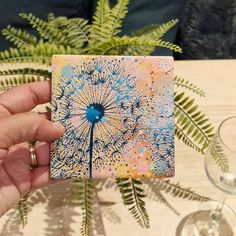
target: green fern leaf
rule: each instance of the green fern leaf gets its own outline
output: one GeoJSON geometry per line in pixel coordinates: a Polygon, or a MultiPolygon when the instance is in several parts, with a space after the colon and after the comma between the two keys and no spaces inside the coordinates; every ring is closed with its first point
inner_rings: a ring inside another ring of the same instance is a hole
{"type": "Polygon", "coordinates": [[[134,218],[138,223],[141,227],[148,228],[149,228],[149,217],[146,210],[145,203],[143,199],[145,196],[142,186],[142,182],[138,180],[133,179],[129,179],[119,178],[121,179],[116,179],[117,184],[122,196],[123,201],[124,205],[128,206],[128,209],[131,213],[134,218]]]}
{"type": "Polygon", "coordinates": [[[172,181],[169,180],[154,180],[155,184],[160,188],[160,191],[165,191],[163,192],[168,193],[173,196],[176,197],[183,199],[185,199],[197,201],[205,201],[209,200],[209,198],[198,194],[193,191],[189,188],[187,188],[181,187],[179,183],[175,184],[170,182],[172,181]]]}
{"type": "Polygon", "coordinates": [[[174,85],[178,87],[186,89],[200,96],[201,97],[205,97],[205,92],[192,83],[180,77],[176,76],[174,78],[174,85]]]}
{"type": "Polygon", "coordinates": [[[174,92],[174,102],[175,108],[174,106],[175,128],[175,133],[178,139],[182,140],[187,145],[194,148],[199,151],[203,152],[205,148],[209,143],[213,135],[212,130],[213,132],[213,127],[206,117],[202,112],[198,110],[198,106],[194,104],[194,99],[189,98],[191,97],[185,96],[185,92],[179,93],[174,92]]]}
{"type": "Polygon", "coordinates": [[[89,47],[94,47],[94,45],[99,48],[100,44],[113,40],[113,37],[117,35],[121,30],[122,22],[128,11],[127,6],[129,2],[129,0],[118,0],[115,6],[111,9],[110,9],[109,5],[109,1],[105,0],[100,0],[102,1],[98,1],[98,3],[94,19],[94,21],[92,24],[92,31],[91,31],[89,47]]]}
{"type": "Polygon", "coordinates": [[[92,226],[93,206],[93,201],[95,189],[94,188],[95,185],[93,180],[91,179],[84,179],[86,180],[81,180],[73,181],[73,190],[76,204],[81,207],[82,213],[82,214],[81,235],[85,236],[89,236],[91,234],[92,226]]]}
{"type": "Polygon", "coordinates": [[[107,31],[105,25],[108,21],[111,13],[111,10],[109,6],[109,0],[101,0],[97,2],[97,5],[95,13],[93,17],[93,21],[91,26],[90,39],[90,44],[92,45],[99,41],[99,42],[104,41],[106,41],[107,37],[107,31]]]}
{"type": "Polygon", "coordinates": [[[229,165],[227,155],[226,155],[223,147],[220,140],[219,139],[217,135],[214,135],[209,146],[209,151],[211,156],[221,169],[224,172],[228,172],[229,170],[229,165]]]}
{"type": "Polygon", "coordinates": [[[48,23],[47,28],[50,33],[50,35],[49,42],[60,45],[69,46],[73,48],[78,48],[78,49],[84,46],[85,45],[83,44],[88,42],[88,37],[90,30],[90,25],[88,25],[88,20],[80,18],[77,18],[67,19],[67,17],[58,17],[48,23]]]}
{"type": "Polygon", "coordinates": [[[17,63],[15,62],[21,63],[32,62],[42,64],[50,65],[51,63],[51,56],[55,54],[77,54],[80,52],[76,49],[73,49],[68,46],[66,47],[62,45],[58,45],[50,43],[44,43],[41,41],[35,46],[30,46],[26,48],[22,48],[18,49],[14,48],[0,52],[0,64],[9,63],[17,63]]]}
{"type": "Polygon", "coordinates": [[[112,8],[108,23],[108,29],[109,34],[107,35],[107,39],[108,41],[113,37],[117,35],[121,30],[121,25],[122,27],[123,20],[125,17],[128,11],[127,4],[128,6],[129,0],[118,0],[115,6],[112,8]]]}
{"type": "Polygon", "coordinates": [[[25,227],[27,223],[28,216],[28,212],[27,201],[29,197],[29,193],[25,195],[24,195],[17,204],[16,209],[17,207],[17,211],[21,221],[22,226],[25,227]]]}
{"type": "Polygon", "coordinates": [[[49,22],[55,20],[56,17],[55,17],[54,13],[49,13],[48,16],[47,21],[49,22]]]}
{"type": "Polygon", "coordinates": [[[99,47],[96,47],[89,49],[89,54],[96,54],[107,55],[111,54],[115,55],[114,53],[118,54],[117,53],[119,52],[114,52],[115,49],[132,45],[136,45],[152,47],[162,47],[167,48],[176,52],[181,52],[181,48],[179,46],[160,40],[156,40],[158,41],[147,39],[143,39],[139,37],[132,37],[124,36],[119,38],[117,37],[112,39],[112,41],[101,44],[99,47]]]}
{"type": "Polygon", "coordinates": [[[17,69],[11,69],[0,71],[0,76],[8,76],[23,75],[40,76],[45,77],[49,79],[51,78],[51,73],[47,70],[41,69],[25,68],[21,68],[17,69]]]}
{"type": "Polygon", "coordinates": [[[16,86],[28,83],[36,82],[41,81],[45,81],[50,80],[50,76],[49,78],[48,75],[38,74],[40,75],[21,74],[23,75],[16,76],[18,77],[13,76],[5,78],[1,78],[0,83],[0,91],[5,91],[10,89],[16,86]]]}
{"type": "Polygon", "coordinates": [[[37,43],[37,38],[30,34],[25,31],[20,30],[22,29],[17,29],[9,25],[7,28],[3,29],[2,32],[3,36],[5,36],[6,40],[8,40],[12,43],[19,48],[31,46],[29,45],[36,45],[37,43]]]}
{"type": "Polygon", "coordinates": [[[39,18],[35,16],[31,13],[27,14],[23,13],[20,13],[19,16],[23,19],[27,20],[30,25],[35,29],[36,29],[41,37],[45,39],[49,39],[50,37],[50,31],[48,29],[48,23],[39,18]]]}
{"type": "MultiPolygon", "coordinates": [[[[185,134],[176,124],[175,127],[175,134],[178,139],[182,141],[183,141],[184,144],[192,148],[201,153],[203,153],[202,149],[200,148],[202,147],[199,147],[189,138],[187,134],[185,134]]],[[[192,127],[194,127],[193,125],[192,127]]]]}
{"type": "Polygon", "coordinates": [[[147,25],[137,30],[130,35],[134,37],[147,35],[150,33],[151,33],[160,27],[160,24],[149,24],[151,25],[147,25]]]}
{"type": "MultiPolygon", "coordinates": [[[[169,21],[169,22],[159,25],[151,25],[147,27],[140,29],[131,36],[138,36],[142,39],[151,40],[158,40],[162,38],[166,33],[178,23],[178,20],[176,19],[172,20],[169,21]]],[[[155,50],[155,46],[151,47],[135,45],[130,45],[119,52],[123,55],[149,55],[155,50]]]]}

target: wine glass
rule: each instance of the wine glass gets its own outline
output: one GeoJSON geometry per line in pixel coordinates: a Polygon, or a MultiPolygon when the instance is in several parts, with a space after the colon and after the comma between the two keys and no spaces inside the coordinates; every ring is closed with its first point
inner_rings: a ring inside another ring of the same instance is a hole
{"type": "Polygon", "coordinates": [[[193,224],[194,234],[192,235],[215,236],[233,236],[236,226],[236,216],[233,210],[229,206],[225,204],[226,194],[236,195],[236,116],[233,116],[226,119],[221,123],[216,133],[213,137],[208,147],[208,149],[205,155],[205,169],[207,177],[213,185],[224,193],[224,197],[222,201],[208,201],[200,205],[195,213],[191,215],[191,224],[193,224]]]}

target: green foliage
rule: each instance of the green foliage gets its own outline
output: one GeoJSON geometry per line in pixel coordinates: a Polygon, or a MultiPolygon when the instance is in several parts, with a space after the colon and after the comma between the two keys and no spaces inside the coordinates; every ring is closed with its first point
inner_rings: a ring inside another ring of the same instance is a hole
{"type": "Polygon", "coordinates": [[[27,218],[28,214],[27,199],[29,198],[29,194],[27,194],[23,196],[17,204],[17,210],[19,217],[21,221],[22,226],[25,227],[27,223],[28,217],[27,218]]]}
{"type": "Polygon", "coordinates": [[[32,35],[9,26],[2,32],[8,40],[19,48],[11,48],[0,53],[0,64],[5,63],[11,63],[15,62],[20,63],[29,62],[50,65],[51,61],[51,56],[55,54],[91,54],[136,55],[147,55],[153,52],[156,47],[164,47],[177,52],[182,52],[179,46],[161,40],[161,37],[177,23],[177,20],[173,20],[161,25],[152,26],[142,30],[131,36],[126,35],[121,37],[119,35],[124,18],[128,11],[127,6],[130,0],[118,0],[113,8],[109,7],[109,0],[99,0],[97,6],[93,19],[93,23],[89,24],[88,20],[80,18],[75,18],[69,19],[66,17],[55,17],[51,12],[48,16],[48,20],[46,21],[39,18],[30,13],[29,14],[21,13],[20,17],[27,21],[39,34],[40,39],[38,40],[32,35]]]}
{"type": "Polygon", "coordinates": [[[201,97],[205,97],[205,92],[201,89],[197,87],[197,86],[182,78],[177,76],[175,76],[174,79],[174,85],[177,87],[183,88],[192,92],[196,94],[201,97]]]}
{"type": "Polygon", "coordinates": [[[43,39],[53,44],[62,45],[65,47],[77,48],[77,49],[82,47],[84,43],[88,41],[88,36],[90,28],[88,24],[88,20],[80,18],[75,18],[69,19],[66,17],[56,17],[52,14],[49,14],[47,22],[40,19],[31,14],[27,14],[21,13],[20,16],[25,19],[30,23],[32,27],[36,29],[41,37],[41,41],[43,39]]]}
{"type": "Polygon", "coordinates": [[[32,27],[37,30],[37,31],[40,35],[41,37],[45,39],[49,39],[51,37],[50,32],[48,29],[47,24],[47,22],[35,16],[31,13],[30,14],[20,13],[19,16],[24,19],[27,20],[32,27]]]}
{"type": "Polygon", "coordinates": [[[50,79],[48,78],[51,78],[51,73],[47,70],[40,69],[26,68],[20,68],[18,69],[9,69],[1,71],[0,72],[0,76],[8,76],[23,75],[40,76],[50,79]]]}
{"type": "MultiPolygon", "coordinates": [[[[178,20],[176,19],[174,20],[170,20],[169,22],[159,25],[152,25],[146,26],[136,31],[132,36],[134,36],[138,37],[143,40],[149,40],[156,41],[160,40],[164,35],[178,23],[178,20]]],[[[130,45],[131,46],[123,47],[123,50],[120,51],[121,54],[126,55],[150,55],[154,50],[156,46],[152,46],[130,45]]],[[[179,52],[181,52],[181,50],[179,47],[179,52]]]]}
{"type": "Polygon", "coordinates": [[[160,188],[160,190],[166,193],[168,193],[174,197],[176,197],[189,200],[200,201],[206,201],[210,199],[208,198],[197,194],[189,188],[187,188],[181,187],[179,183],[175,184],[170,182],[172,181],[168,180],[154,180],[156,183],[160,188]]]}
{"type": "Polygon", "coordinates": [[[42,69],[24,68],[21,68],[17,69],[11,69],[0,71],[0,91],[4,91],[16,86],[22,84],[40,81],[50,80],[51,76],[51,73],[47,70],[42,69]]]}
{"type": "Polygon", "coordinates": [[[91,227],[93,211],[93,207],[94,189],[94,181],[91,179],[87,179],[83,180],[78,180],[73,182],[73,187],[75,199],[76,204],[81,207],[82,213],[82,214],[81,235],[85,236],[89,236],[91,233],[91,227]]]}
{"type": "Polygon", "coordinates": [[[205,147],[209,144],[209,142],[213,135],[213,127],[206,115],[199,111],[198,107],[195,103],[193,99],[188,96],[186,96],[184,91],[180,93],[174,92],[174,102],[175,108],[174,106],[175,128],[175,133],[178,139],[182,140],[186,145],[191,147],[195,149],[200,152],[203,152],[205,147]]]}
{"type": "Polygon", "coordinates": [[[229,165],[228,160],[223,147],[222,146],[221,142],[218,137],[217,135],[216,135],[212,138],[211,143],[209,146],[209,151],[211,156],[221,169],[224,172],[228,172],[229,170],[229,165]]]}
{"type": "Polygon", "coordinates": [[[7,28],[2,30],[2,34],[5,36],[6,40],[8,40],[12,43],[19,48],[27,47],[31,45],[36,45],[37,43],[37,38],[30,34],[25,31],[20,30],[22,29],[17,29],[9,25],[7,28]]]}
{"type": "Polygon", "coordinates": [[[142,187],[143,184],[140,180],[124,178],[118,178],[117,181],[118,187],[121,193],[124,205],[128,206],[128,209],[141,227],[149,228],[149,217],[145,206],[145,202],[143,199],[145,196],[144,191],[142,187]]]}
{"type": "Polygon", "coordinates": [[[91,42],[89,42],[90,46],[97,45],[97,47],[100,43],[112,41],[113,37],[117,35],[121,30],[122,22],[128,11],[127,6],[129,2],[129,0],[118,0],[115,6],[111,9],[109,5],[109,1],[107,0],[100,0],[102,1],[98,1],[98,2],[95,14],[93,19],[94,19],[91,27],[92,27],[90,38],[91,42]]]}
{"type": "Polygon", "coordinates": [[[164,47],[176,52],[181,52],[181,51],[180,47],[171,43],[163,41],[160,39],[156,41],[157,40],[148,39],[137,37],[132,37],[124,36],[122,37],[114,37],[112,41],[106,42],[102,44],[101,43],[99,47],[95,47],[88,50],[89,54],[93,54],[110,55],[114,55],[118,54],[116,50],[114,49],[135,45],[139,46],[152,47],[164,47]]]}
{"type": "Polygon", "coordinates": [[[100,42],[98,41],[101,41],[102,42],[106,40],[107,27],[106,26],[107,23],[111,13],[111,10],[109,6],[109,0],[101,0],[97,2],[97,7],[95,13],[93,17],[93,21],[91,26],[91,30],[89,38],[90,38],[89,43],[92,45],[100,42]]]}
{"type": "Polygon", "coordinates": [[[26,62],[43,64],[50,65],[51,63],[51,59],[52,55],[57,54],[74,54],[78,52],[76,49],[71,48],[68,46],[64,47],[63,45],[58,45],[46,42],[47,43],[45,43],[41,41],[35,46],[30,46],[26,48],[19,48],[21,49],[13,48],[0,52],[0,64],[13,62],[18,63],[26,63],[26,62]]]}
{"type": "Polygon", "coordinates": [[[49,79],[38,76],[30,76],[20,75],[22,76],[8,78],[2,79],[0,81],[0,91],[5,91],[10,89],[18,85],[29,83],[41,81],[47,80],[49,79]]]}

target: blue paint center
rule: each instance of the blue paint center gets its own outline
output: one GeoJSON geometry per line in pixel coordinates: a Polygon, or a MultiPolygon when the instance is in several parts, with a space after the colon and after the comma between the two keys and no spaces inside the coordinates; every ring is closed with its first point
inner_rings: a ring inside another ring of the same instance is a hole
{"type": "Polygon", "coordinates": [[[96,122],[102,121],[102,119],[104,115],[104,107],[100,104],[95,103],[90,105],[86,108],[86,117],[89,122],[93,124],[98,123],[96,122]]]}

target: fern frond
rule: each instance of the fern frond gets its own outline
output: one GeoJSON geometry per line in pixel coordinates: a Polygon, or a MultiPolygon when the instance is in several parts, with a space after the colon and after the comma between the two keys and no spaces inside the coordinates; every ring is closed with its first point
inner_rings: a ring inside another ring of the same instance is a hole
{"type": "Polygon", "coordinates": [[[107,37],[106,33],[107,33],[106,26],[104,25],[108,22],[111,12],[111,10],[109,4],[109,0],[101,0],[97,2],[97,5],[95,13],[93,17],[93,21],[91,26],[90,39],[90,44],[93,44],[98,41],[105,41],[107,37]],[[103,32],[104,30],[105,32],[103,32]]]}
{"type": "Polygon", "coordinates": [[[134,179],[130,179],[120,178],[121,179],[116,179],[118,186],[119,189],[121,193],[124,205],[128,206],[128,209],[131,213],[134,218],[141,227],[145,228],[149,228],[149,217],[146,210],[145,203],[143,199],[145,196],[142,186],[142,182],[138,180],[134,179]]]}
{"type": "Polygon", "coordinates": [[[181,187],[179,183],[175,184],[170,182],[172,181],[169,180],[154,180],[155,184],[159,185],[160,191],[165,191],[163,192],[168,193],[174,197],[177,197],[183,199],[198,201],[205,201],[209,200],[209,198],[198,194],[191,190],[191,188],[187,188],[181,187]]]}
{"type": "Polygon", "coordinates": [[[19,48],[23,47],[27,47],[31,45],[36,45],[37,43],[37,38],[30,34],[25,31],[20,30],[22,29],[17,29],[8,25],[7,28],[3,29],[2,32],[2,33],[5,37],[5,39],[9,41],[19,48]]]}
{"type": "Polygon", "coordinates": [[[51,56],[55,54],[78,54],[78,50],[77,49],[73,49],[69,47],[65,47],[62,45],[58,45],[47,43],[40,42],[35,46],[30,46],[26,48],[22,48],[18,49],[14,48],[0,52],[0,64],[9,63],[14,63],[18,62],[19,63],[32,62],[49,65],[51,64],[51,56]]]}
{"type": "Polygon", "coordinates": [[[119,38],[117,37],[112,39],[112,41],[104,43],[96,47],[89,49],[89,53],[92,54],[98,54],[105,55],[114,54],[114,49],[121,48],[119,47],[124,47],[132,45],[136,45],[152,47],[162,47],[167,48],[173,51],[177,52],[181,52],[181,48],[178,46],[174,44],[160,40],[155,40],[145,39],[138,37],[132,37],[124,36],[119,38]]]}
{"type": "Polygon", "coordinates": [[[211,155],[211,159],[212,157],[218,166],[219,164],[219,166],[223,172],[228,172],[229,170],[229,162],[226,154],[225,153],[224,148],[223,148],[221,143],[217,135],[214,135],[209,146],[209,151],[211,155]]]}
{"type": "Polygon", "coordinates": [[[185,145],[190,147],[191,148],[192,148],[201,153],[203,153],[202,147],[198,147],[187,135],[187,134],[182,131],[178,126],[178,125],[175,124],[175,134],[179,140],[181,140],[185,145]]]}
{"type": "Polygon", "coordinates": [[[177,138],[181,139],[187,145],[194,148],[199,151],[199,148],[202,152],[205,147],[210,141],[213,135],[213,127],[208,118],[202,112],[198,110],[198,106],[194,104],[194,99],[192,99],[188,96],[185,96],[185,92],[179,93],[174,92],[174,113],[176,128],[176,134],[177,138]]]}
{"type": "Polygon", "coordinates": [[[47,22],[35,16],[31,13],[27,14],[23,13],[20,13],[19,16],[23,19],[27,20],[30,25],[35,29],[36,29],[40,36],[45,39],[49,39],[50,35],[50,32],[48,30],[48,26],[47,22]]]}
{"type": "Polygon", "coordinates": [[[51,72],[50,72],[47,70],[41,69],[25,68],[21,68],[17,69],[11,69],[0,71],[0,76],[7,76],[11,75],[12,76],[19,75],[23,75],[38,76],[47,77],[48,79],[51,78],[51,72]]]}
{"type": "Polygon", "coordinates": [[[94,189],[94,181],[91,179],[84,179],[86,180],[81,180],[73,181],[73,189],[74,195],[76,202],[80,207],[82,211],[82,217],[81,231],[81,235],[85,236],[89,236],[91,234],[92,226],[93,207],[94,189]]]}
{"type": "Polygon", "coordinates": [[[56,19],[50,22],[49,26],[51,27],[51,31],[56,33],[54,33],[53,35],[52,33],[52,40],[50,40],[54,43],[63,44],[61,45],[67,46],[67,45],[73,48],[80,48],[84,46],[84,43],[88,43],[89,40],[90,26],[88,23],[88,20],[80,18],[76,18],[68,19],[65,17],[57,17],[56,19]],[[60,34],[57,33],[56,32],[60,32],[60,34]]]}
{"type": "Polygon", "coordinates": [[[48,16],[47,21],[49,22],[55,20],[56,17],[55,17],[54,13],[49,13],[48,16]]]}
{"type": "Polygon", "coordinates": [[[127,4],[128,6],[129,0],[118,0],[114,7],[111,10],[109,6],[109,1],[105,0],[101,0],[103,1],[98,1],[97,12],[98,13],[95,13],[94,21],[92,24],[92,29],[90,37],[90,42],[88,46],[93,47],[95,44],[98,48],[100,44],[106,42],[113,41],[113,37],[117,35],[121,30],[122,22],[128,11],[127,4]]]}
{"type": "Polygon", "coordinates": [[[201,89],[192,83],[190,82],[189,81],[177,76],[175,76],[174,79],[174,84],[175,86],[183,88],[188,90],[200,96],[201,97],[205,97],[205,92],[201,89]]]}
{"type": "Polygon", "coordinates": [[[151,25],[147,25],[137,30],[130,35],[132,36],[142,36],[147,35],[160,27],[160,24],[149,24],[151,25]]]}
{"type": "Polygon", "coordinates": [[[25,227],[27,223],[28,217],[28,212],[27,201],[29,197],[29,193],[25,195],[24,195],[17,204],[16,209],[17,207],[17,211],[21,221],[22,226],[25,227]]]}
{"type": "Polygon", "coordinates": [[[10,89],[16,86],[23,84],[35,82],[42,81],[50,80],[49,79],[48,77],[40,76],[32,76],[20,75],[22,76],[6,78],[0,80],[0,91],[5,91],[10,89]]]}
{"type": "Polygon", "coordinates": [[[113,37],[117,35],[121,30],[121,28],[123,20],[128,12],[128,8],[127,5],[129,4],[129,0],[118,0],[115,6],[112,8],[108,23],[109,27],[108,26],[109,33],[107,36],[108,41],[113,37]]]}
{"type": "Polygon", "coordinates": [[[161,38],[174,27],[178,23],[178,19],[173,19],[169,21],[160,25],[156,30],[154,30],[148,34],[150,38],[152,36],[156,39],[161,38]]]}
{"type": "MultiPolygon", "coordinates": [[[[166,23],[159,25],[151,25],[147,27],[140,29],[133,34],[133,36],[139,36],[140,39],[153,40],[158,40],[162,38],[166,33],[178,23],[178,21],[177,19],[173,19],[166,23]]],[[[155,46],[151,47],[136,45],[133,45],[129,46],[120,51],[121,54],[124,55],[149,55],[155,50],[155,46]]]]}

